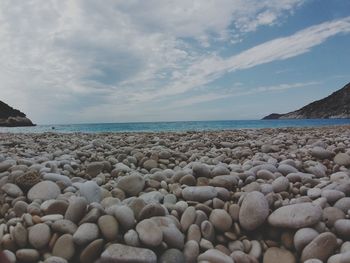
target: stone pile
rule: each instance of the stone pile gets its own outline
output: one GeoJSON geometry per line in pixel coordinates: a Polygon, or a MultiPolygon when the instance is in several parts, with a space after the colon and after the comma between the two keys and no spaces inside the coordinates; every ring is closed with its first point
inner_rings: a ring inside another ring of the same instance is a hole
{"type": "Polygon", "coordinates": [[[0,134],[0,246],[11,262],[38,262],[53,263],[76,262],[86,263],[101,262],[166,262],[269,263],[324,262],[333,263],[350,262],[350,126],[337,127],[245,130],[215,132],[86,134],[0,134]]]}

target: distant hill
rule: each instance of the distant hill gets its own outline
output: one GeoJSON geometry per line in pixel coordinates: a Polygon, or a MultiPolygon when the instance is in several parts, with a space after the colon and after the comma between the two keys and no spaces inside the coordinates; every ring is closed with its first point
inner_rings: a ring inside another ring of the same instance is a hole
{"type": "Polygon", "coordinates": [[[295,111],[284,114],[273,113],[269,115],[264,117],[263,119],[314,119],[345,118],[350,118],[350,82],[347,85],[323,99],[313,102],[295,111]]]}
{"type": "Polygon", "coordinates": [[[0,126],[10,127],[25,126],[35,126],[30,119],[27,118],[25,114],[18,110],[13,108],[5,103],[1,101],[0,102],[0,126]]]}

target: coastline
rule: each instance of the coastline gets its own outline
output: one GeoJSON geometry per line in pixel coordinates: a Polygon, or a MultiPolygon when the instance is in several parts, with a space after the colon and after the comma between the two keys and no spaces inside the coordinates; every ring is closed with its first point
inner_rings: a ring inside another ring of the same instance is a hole
{"type": "Polygon", "coordinates": [[[216,262],[303,262],[314,257],[325,261],[331,257],[338,257],[348,247],[347,234],[350,229],[349,209],[350,181],[350,125],[336,126],[246,129],[216,131],[85,133],[0,133],[0,245],[7,255],[20,261],[24,256],[33,258],[37,262],[44,262],[49,255],[61,258],[68,262],[90,262],[96,260],[117,262],[125,259],[143,262],[154,262],[176,257],[181,262],[211,261],[216,262]],[[314,246],[322,241],[328,243],[327,247],[314,246]]]}

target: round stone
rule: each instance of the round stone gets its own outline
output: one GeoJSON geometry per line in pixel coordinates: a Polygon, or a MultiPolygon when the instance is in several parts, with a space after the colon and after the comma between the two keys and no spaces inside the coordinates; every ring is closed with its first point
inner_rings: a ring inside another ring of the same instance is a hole
{"type": "Polygon", "coordinates": [[[263,259],[263,263],[281,263],[279,262],[288,263],[295,263],[297,262],[295,257],[290,251],[276,247],[272,247],[268,249],[267,250],[264,255],[263,259]]]}
{"type": "Polygon", "coordinates": [[[282,176],[281,176],[277,178],[272,182],[272,187],[274,192],[277,193],[285,191],[287,191],[289,187],[289,181],[286,177],[282,176]]]}
{"type": "Polygon", "coordinates": [[[132,174],[134,175],[130,175],[121,177],[120,178],[117,184],[117,187],[121,189],[126,193],[131,196],[137,196],[143,189],[145,184],[145,180],[144,179],[141,175],[136,174],[132,174]]]}
{"type": "Polygon", "coordinates": [[[323,213],[322,218],[324,223],[329,227],[333,227],[336,221],[340,219],[345,219],[345,215],[346,216],[344,212],[338,208],[334,207],[325,207],[327,208],[323,209],[323,213]]]}
{"type": "Polygon", "coordinates": [[[74,255],[75,251],[75,248],[73,240],[73,236],[69,234],[65,234],[61,236],[60,236],[56,242],[54,246],[52,251],[52,255],[55,256],[63,258],[69,261],[74,255]]]}
{"type": "Polygon", "coordinates": [[[141,220],[149,218],[156,216],[165,216],[166,212],[163,206],[157,203],[152,203],[147,205],[146,205],[142,208],[140,212],[139,211],[138,219],[141,220]]]}
{"type": "Polygon", "coordinates": [[[318,205],[314,205],[311,203],[297,203],[299,204],[294,204],[281,207],[274,211],[268,218],[269,224],[275,227],[290,228],[297,229],[313,225],[317,223],[321,220],[322,216],[322,209],[318,205]]]}
{"type": "Polygon", "coordinates": [[[22,225],[19,222],[15,227],[13,231],[13,237],[17,245],[21,248],[22,248],[26,247],[28,239],[28,232],[26,228],[22,225]]]}
{"type": "Polygon", "coordinates": [[[118,222],[113,216],[109,215],[102,215],[98,220],[98,225],[101,231],[102,235],[106,240],[111,241],[116,239],[119,231],[119,224],[118,222]]]}
{"type": "Polygon", "coordinates": [[[332,254],[337,246],[337,239],[335,235],[333,233],[329,232],[324,232],[312,240],[303,250],[301,256],[301,261],[303,262],[307,260],[308,259],[318,259],[322,261],[322,262],[326,262],[327,260],[332,254]]]}
{"type": "Polygon", "coordinates": [[[52,199],[56,199],[57,197],[60,193],[60,189],[56,183],[49,181],[42,181],[33,186],[29,191],[27,195],[27,196],[30,201],[34,201],[35,199],[39,199],[43,201],[52,199]]]}
{"type": "Polygon", "coordinates": [[[70,199],[68,207],[65,214],[65,219],[69,220],[75,223],[77,223],[82,219],[86,212],[87,203],[85,199],[85,198],[80,197],[77,197],[70,199]]]}
{"type": "Polygon", "coordinates": [[[75,233],[74,232],[73,238],[74,242],[78,245],[80,246],[84,246],[93,241],[97,239],[99,235],[99,229],[97,225],[93,223],[85,223],[81,225],[80,225],[75,233]]]}
{"type": "Polygon", "coordinates": [[[242,227],[246,230],[250,231],[254,230],[263,224],[269,214],[269,206],[267,200],[263,194],[256,191],[254,191],[247,194],[244,198],[241,206],[239,212],[239,222],[242,227]]]}
{"type": "Polygon", "coordinates": [[[12,197],[13,197],[17,198],[15,197],[21,196],[23,195],[23,191],[16,185],[11,183],[7,183],[1,187],[2,191],[3,191],[8,195],[12,197]]]}
{"type": "Polygon", "coordinates": [[[48,245],[49,242],[51,237],[51,232],[49,226],[43,223],[39,223],[31,227],[29,230],[28,238],[29,242],[32,246],[33,247],[37,249],[41,249],[48,245]]]}
{"type": "Polygon", "coordinates": [[[135,217],[133,212],[130,207],[124,206],[120,206],[116,205],[118,206],[114,206],[114,215],[122,228],[126,230],[133,228],[133,227],[135,224],[135,217]]]}
{"type": "Polygon", "coordinates": [[[150,171],[151,169],[156,168],[158,167],[158,163],[154,160],[152,159],[148,159],[150,160],[146,160],[143,164],[143,167],[148,170],[150,171]]]}
{"type": "Polygon", "coordinates": [[[137,232],[141,242],[146,246],[155,247],[161,244],[163,239],[163,234],[161,230],[157,225],[155,222],[150,219],[146,219],[144,220],[143,220],[137,224],[136,229],[137,232]]]}
{"type": "Polygon", "coordinates": [[[102,197],[101,188],[98,186],[96,182],[92,181],[88,181],[78,185],[81,196],[83,196],[88,203],[96,202],[100,202],[102,197]]]}
{"type": "Polygon", "coordinates": [[[312,156],[322,160],[325,159],[330,159],[334,157],[335,153],[318,146],[316,146],[310,150],[310,153],[312,156]]]}
{"type": "Polygon", "coordinates": [[[209,221],[212,223],[215,228],[216,229],[222,232],[226,232],[227,231],[231,228],[232,224],[232,219],[231,217],[225,210],[221,209],[213,209],[209,217],[209,221]]]}

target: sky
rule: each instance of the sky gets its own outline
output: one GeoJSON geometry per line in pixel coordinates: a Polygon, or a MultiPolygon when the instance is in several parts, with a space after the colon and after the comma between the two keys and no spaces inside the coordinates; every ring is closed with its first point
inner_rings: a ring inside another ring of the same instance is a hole
{"type": "Polygon", "coordinates": [[[26,113],[33,122],[40,124],[196,120],[259,119],[273,112],[283,113],[295,110],[311,102],[322,98],[341,88],[350,81],[350,0],[137,0],[25,0],[0,0],[0,100],[26,113]]]}

